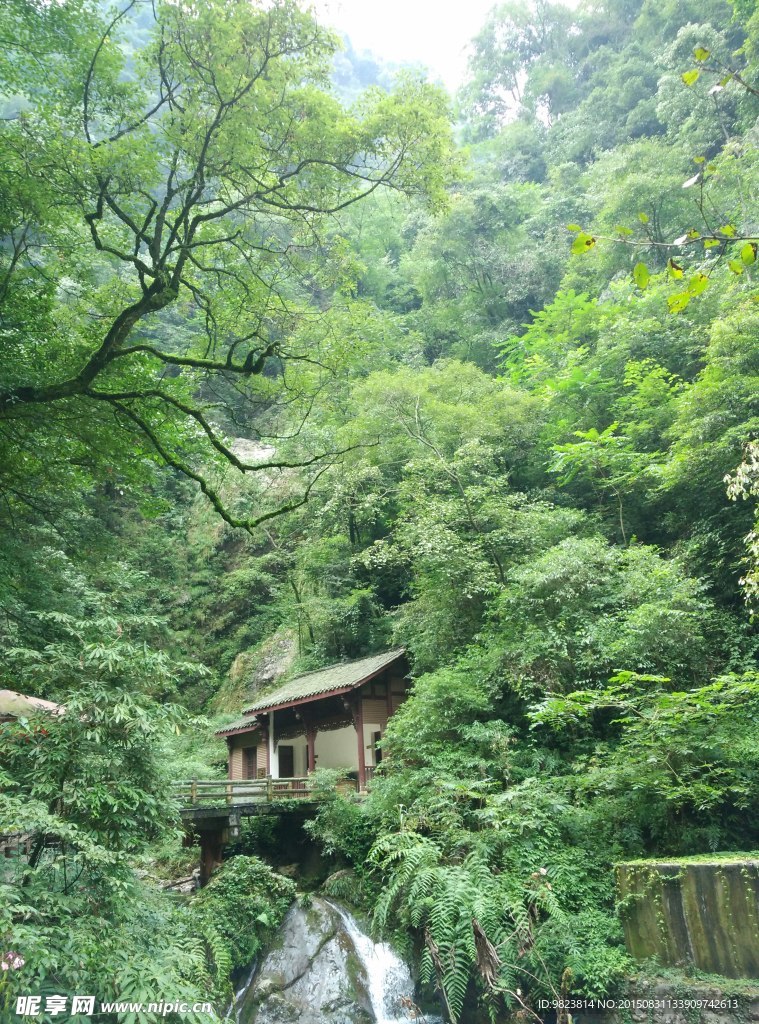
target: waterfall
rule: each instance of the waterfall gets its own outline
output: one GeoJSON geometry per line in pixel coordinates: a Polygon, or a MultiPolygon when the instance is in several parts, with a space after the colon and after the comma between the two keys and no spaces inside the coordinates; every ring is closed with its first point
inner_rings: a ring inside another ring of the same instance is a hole
{"type": "MultiPolygon", "coordinates": [[[[407,1024],[413,1019],[403,1008],[401,1001],[404,997],[413,998],[414,984],[407,966],[387,943],[374,941],[361,930],[352,915],[342,907],[330,901],[330,905],[337,911],[365,969],[369,980],[369,997],[377,1024],[407,1024]]],[[[427,1024],[439,1024],[440,1019],[427,1016],[421,1019],[427,1024]]]]}
{"type": "Polygon", "coordinates": [[[257,961],[254,960],[240,988],[234,991],[232,1002],[228,1006],[225,1011],[224,1017],[234,1016],[234,1020],[239,1024],[241,1019],[240,1010],[242,1003],[244,997],[253,980],[257,965],[257,961]]]}
{"type": "MultiPolygon", "coordinates": [[[[387,943],[376,943],[364,933],[350,912],[320,896],[313,896],[306,905],[293,904],[280,927],[276,941],[258,964],[251,966],[249,975],[236,992],[228,1013],[237,1024],[280,1024],[285,1020],[298,1024],[346,1024],[371,1020],[375,1024],[442,1024],[440,1017],[414,1016],[414,984],[408,968],[387,943]]],[[[240,986],[241,976],[237,974],[235,987],[240,986]]]]}

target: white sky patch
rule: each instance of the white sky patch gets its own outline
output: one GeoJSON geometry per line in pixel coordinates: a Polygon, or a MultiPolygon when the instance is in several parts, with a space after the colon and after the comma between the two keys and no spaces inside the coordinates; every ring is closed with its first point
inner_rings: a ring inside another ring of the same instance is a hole
{"type": "Polygon", "coordinates": [[[469,42],[482,26],[490,9],[495,5],[493,0],[397,0],[312,0],[319,21],[347,35],[356,50],[369,50],[376,56],[390,62],[423,64],[428,67],[432,80],[439,80],[453,93],[465,78],[469,42]]]}
{"type": "MultiPolygon", "coordinates": [[[[428,67],[432,81],[441,81],[452,94],[465,80],[470,42],[483,26],[489,12],[501,0],[310,0],[319,21],[348,36],[357,51],[366,50],[387,62],[420,64],[428,67]]],[[[562,5],[575,9],[581,0],[558,0],[562,5]]]]}

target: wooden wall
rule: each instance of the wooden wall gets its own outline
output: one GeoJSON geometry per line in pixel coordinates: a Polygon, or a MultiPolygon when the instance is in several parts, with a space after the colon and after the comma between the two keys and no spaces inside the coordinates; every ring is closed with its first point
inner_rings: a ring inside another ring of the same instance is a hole
{"type": "MultiPolygon", "coordinates": [[[[231,745],[228,775],[231,780],[245,779],[245,756],[244,751],[249,748],[256,748],[257,740],[249,734],[244,734],[230,737],[231,745]]],[[[259,745],[257,752],[257,767],[266,767],[266,745],[259,745]],[[263,752],[263,764],[260,758],[263,752]]]]}
{"type": "Polygon", "coordinates": [[[231,743],[231,747],[229,755],[229,764],[228,775],[231,780],[238,780],[242,778],[242,748],[236,742],[236,737],[230,737],[231,743]]]}
{"type": "Polygon", "coordinates": [[[365,684],[361,689],[363,719],[365,723],[378,723],[383,734],[389,717],[396,712],[407,696],[407,683],[402,677],[389,677],[384,675],[365,684]],[[390,691],[390,703],[388,703],[388,686],[390,691]]]}

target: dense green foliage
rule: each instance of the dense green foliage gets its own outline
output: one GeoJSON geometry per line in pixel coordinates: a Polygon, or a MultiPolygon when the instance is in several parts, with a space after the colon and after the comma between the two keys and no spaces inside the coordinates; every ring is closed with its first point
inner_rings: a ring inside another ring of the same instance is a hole
{"type": "Polygon", "coordinates": [[[273,928],[280,923],[295,896],[295,883],[281,875],[275,874],[266,864],[254,857],[238,855],[229,861],[221,872],[214,876],[193,904],[193,920],[210,932],[217,931],[231,951],[231,967],[242,967],[250,964],[261,950],[263,937],[268,938],[273,928]]]}
{"type": "MultiPolygon", "coordinates": [[[[3,768],[0,798],[0,831],[20,840],[0,879],[0,921],[5,949],[22,952],[23,970],[5,975],[0,993],[0,1010],[10,1015],[16,996],[32,993],[45,997],[63,993],[94,995],[98,1003],[119,1000],[145,1003],[144,1014],[110,1014],[103,1019],[158,1021],[164,1016],[146,1010],[164,994],[190,1005],[212,999],[220,1005],[229,998],[229,971],[249,961],[280,922],[294,895],[294,885],[254,858],[235,858],[191,906],[165,895],[135,867],[135,856],[158,841],[178,843],[170,786],[177,763],[167,736],[182,718],[179,710],[137,695],[112,680],[91,683],[70,695],[64,715],[41,715],[3,726],[0,741],[3,768]],[[22,854],[27,839],[31,850],[22,854]]],[[[131,671],[133,681],[155,659],[145,649],[142,667],[134,656],[123,658],[119,671],[131,671]]],[[[119,662],[118,648],[109,653],[111,666],[119,662]]],[[[82,662],[98,652],[82,651],[82,662]]]]}
{"type": "Polygon", "coordinates": [[[220,770],[226,753],[193,714],[238,713],[248,688],[278,663],[306,669],[404,643],[413,663],[414,689],[383,737],[383,763],[366,801],[328,800],[309,830],[343,872],[336,881],[409,951],[452,1022],[497,1021],[544,996],[610,993],[630,967],[615,910],[611,867],[615,859],[757,848],[756,663],[759,323],[756,246],[759,193],[759,15],[747,0],[612,0],[569,8],[544,2],[496,6],[474,43],[469,79],[455,102],[462,149],[454,153],[445,96],[410,74],[398,74],[344,51],[294,3],[131,4],[116,18],[89,0],[52,4],[13,0],[3,8],[0,299],[2,342],[0,508],[1,686],[67,702],[66,715],[0,725],[0,832],[28,835],[32,849],[1,872],[0,944],[27,961],[0,983],[0,1008],[17,991],[85,991],[141,999],[163,990],[224,1005],[229,970],[256,954],[292,898],[292,885],[240,854],[186,906],[155,886],[154,871],[184,868],[170,781],[220,770]]]}

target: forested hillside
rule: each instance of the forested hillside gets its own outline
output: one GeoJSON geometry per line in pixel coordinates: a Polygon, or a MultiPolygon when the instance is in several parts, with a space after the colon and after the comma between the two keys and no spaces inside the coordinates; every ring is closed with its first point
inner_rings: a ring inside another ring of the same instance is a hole
{"type": "Polygon", "coordinates": [[[759,848],[759,782],[755,500],[759,490],[759,13],[753,0],[587,0],[575,10],[541,1],[496,6],[473,44],[468,84],[452,99],[413,71],[392,72],[347,50],[295,3],[200,0],[191,5],[7,0],[0,15],[0,330],[0,560],[2,687],[67,704],[66,716],[0,725],[0,833],[31,836],[30,853],[0,878],[0,950],[22,951],[26,966],[0,977],[0,1015],[22,991],[119,991],[135,999],[171,989],[226,1005],[229,971],[251,961],[292,899],[292,884],[241,856],[233,877],[180,906],[155,887],[155,876],[182,862],[172,781],[224,772],[226,752],[212,731],[242,708],[268,658],[302,670],[405,645],[415,686],[383,740],[383,765],[366,800],[328,800],[311,830],[343,874],[343,891],[410,954],[451,1022],[503,1021],[545,996],[608,994],[632,968],[615,911],[612,866],[618,859],[759,848]]]}

